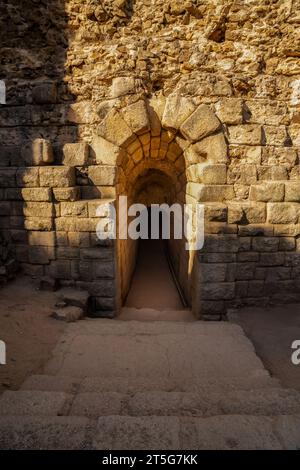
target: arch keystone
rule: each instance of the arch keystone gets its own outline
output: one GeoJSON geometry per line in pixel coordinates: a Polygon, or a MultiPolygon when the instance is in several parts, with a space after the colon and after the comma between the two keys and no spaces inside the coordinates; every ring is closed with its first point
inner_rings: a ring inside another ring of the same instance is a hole
{"type": "Polygon", "coordinates": [[[178,130],[180,127],[195,110],[196,106],[191,98],[182,96],[177,93],[175,93],[168,96],[164,110],[162,118],[162,123],[163,127],[178,130]]]}

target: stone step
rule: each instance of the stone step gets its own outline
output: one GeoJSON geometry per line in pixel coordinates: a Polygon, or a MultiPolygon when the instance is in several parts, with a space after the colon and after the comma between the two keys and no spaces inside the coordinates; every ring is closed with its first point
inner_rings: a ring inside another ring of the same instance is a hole
{"type": "Polygon", "coordinates": [[[0,448],[4,450],[9,449],[52,450],[85,449],[110,450],[196,450],[271,449],[296,449],[300,447],[300,416],[290,416],[280,415],[272,417],[243,415],[219,416],[204,418],[153,416],[134,417],[122,416],[105,416],[95,420],[77,417],[21,416],[0,416],[0,448]]]}
{"type": "Polygon", "coordinates": [[[13,414],[15,415],[8,415],[0,416],[0,448],[4,450],[80,450],[91,449],[93,437],[96,432],[96,424],[86,418],[75,417],[39,416],[25,416],[13,414]]]}
{"type": "Polygon", "coordinates": [[[196,379],[213,380],[217,383],[220,378],[229,384],[234,379],[251,381],[254,388],[256,381],[269,376],[262,363],[255,353],[253,346],[244,334],[239,326],[223,322],[212,323],[200,322],[148,322],[104,320],[85,320],[79,323],[70,325],[63,339],[57,346],[53,352],[53,358],[49,361],[44,370],[44,374],[67,376],[80,378],[91,377],[111,378],[116,377],[128,377],[133,381],[138,378],[146,378],[154,382],[166,378],[172,383],[190,383],[196,379]]]}
{"type": "Polygon", "coordinates": [[[43,416],[58,416],[67,414],[73,400],[73,396],[64,392],[42,391],[33,391],[21,390],[19,391],[5,391],[0,397],[0,415],[14,415],[12,414],[20,415],[43,416]]]}
{"type": "Polygon", "coordinates": [[[199,379],[195,378],[189,381],[175,380],[165,377],[156,378],[155,380],[145,377],[136,377],[132,378],[126,377],[88,377],[82,378],[57,375],[33,375],[26,379],[21,388],[22,390],[45,391],[63,392],[72,394],[79,393],[87,393],[116,392],[126,394],[151,391],[180,392],[195,392],[208,394],[214,391],[225,391],[263,389],[275,388],[279,386],[278,380],[265,375],[258,376],[254,382],[252,378],[244,377],[227,379],[223,377],[216,379],[199,379]]]}
{"type": "Polygon", "coordinates": [[[108,415],[149,416],[192,416],[203,417],[214,416],[222,414],[227,415],[236,414],[273,416],[279,414],[300,414],[300,394],[295,391],[280,389],[268,389],[268,390],[221,392],[212,392],[208,395],[204,393],[174,392],[145,392],[129,395],[113,392],[91,393],[81,393],[76,396],[70,410],[70,415],[77,416],[84,416],[92,418],[108,415]]]}
{"type": "Polygon", "coordinates": [[[86,392],[73,395],[62,392],[36,391],[6,391],[0,398],[0,415],[16,414],[20,415],[57,416],[61,415],[84,416],[92,418],[109,415],[148,416],[154,415],[165,416],[192,416],[203,417],[219,415],[243,414],[272,416],[279,414],[300,414],[300,394],[293,390],[276,388],[252,390],[217,391],[213,390],[198,392],[167,392],[161,391],[151,392],[147,391],[130,394],[115,392],[86,392]]]}

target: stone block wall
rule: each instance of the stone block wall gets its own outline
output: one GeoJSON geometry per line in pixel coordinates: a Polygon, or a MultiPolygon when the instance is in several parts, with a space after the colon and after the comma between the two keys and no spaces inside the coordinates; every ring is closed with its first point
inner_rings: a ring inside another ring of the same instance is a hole
{"type": "Polygon", "coordinates": [[[185,268],[181,281],[191,293],[196,313],[209,318],[220,318],[228,307],[238,304],[258,304],[299,299],[300,261],[299,241],[300,235],[300,115],[299,4],[298,0],[251,0],[243,2],[234,0],[186,1],[144,0],[127,1],[31,0],[11,0],[0,6],[0,80],[6,81],[7,105],[0,105],[0,225],[2,236],[0,251],[8,250],[27,273],[37,277],[50,275],[67,284],[89,289],[97,309],[105,315],[119,307],[120,259],[128,258],[125,277],[129,278],[134,250],[124,248],[122,257],[116,246],[98,246],[95,240],[95,227],[99,221],[94,215],[94,204],[118,197],[147,166],[177,177],[182,185],[176,197],[183,202],[196,201],[205,204],[206,238],[204,249],[187,260],[178,247],[173,252],[174,264],[185,268]],[[169,141],[169,132],[176,132],[176,144],[169,141]],[[209,113],[213,114],[208,131],[205,125],[209,113]]]}

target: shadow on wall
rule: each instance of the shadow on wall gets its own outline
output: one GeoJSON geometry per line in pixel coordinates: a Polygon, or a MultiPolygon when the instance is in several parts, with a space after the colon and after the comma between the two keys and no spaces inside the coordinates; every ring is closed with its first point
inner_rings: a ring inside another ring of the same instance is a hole
{"type": "MultiPolygon", "coordinates": [[[[65,143],[77,141],[77,125],[68,121],[69,106],[74,100],[64,80],[66,73],[65,67],[68,45],[67,33],[68,19],[65,9],[65,1],[57,0],[43,0],[38,2],[31,0],[10,0],[0,5],[0,42],[1,62],[0,79],[5,81],[7,90],[6,105],[0,106],[0,208],[0,227],[7,251],[21,264],[26,273],[39,278],[45,275],[51,261],[56,259],[55,246],[55,218],[58,208],[55,202],[76,198],[79,192],[75,188],[75,168],[57,167],[57,171],[52,167],[62,162],[62,148],[65,143]]],[[[59,265],[63,273],[70,261],[66,260],[66,266],[59,265]]]]}

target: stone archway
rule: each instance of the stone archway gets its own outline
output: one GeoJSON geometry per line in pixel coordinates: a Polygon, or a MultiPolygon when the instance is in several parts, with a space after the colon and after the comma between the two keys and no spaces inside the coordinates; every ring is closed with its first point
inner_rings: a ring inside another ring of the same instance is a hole
{"type": "MultiPolygon", "coordinates": [[[[97,162],[104,171],[113,172],[116,195],[128,195],[129,203],[136,202],[137,190],[144,178],[152,172],[152,181],[160,175],[173,181],[174,191],[170,202],[190,203],[203,202],[212,202],[230,198],[226,184],[227,147],[221,123],[210,108],[204,104],[197,105],[193,99],[175,93],[166,98],[162,96],[156,96],[148,100],[141,99],[120,109],[111,109],[99,126],[93,144],[97,162]]],[[[198,262],[194,253],[184,252],[184,240],[180,243],[173,241],[170,245],[175,271],[189,304],[197,316],[199,316],[201,293],[198,271],[198,262]]],[[[116,281],[119,307],[128,291],[133,270],[136,250],[132,242],[118,241],[116,246],[117,272],[116,281]]]]}

